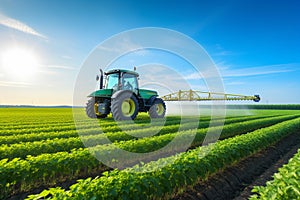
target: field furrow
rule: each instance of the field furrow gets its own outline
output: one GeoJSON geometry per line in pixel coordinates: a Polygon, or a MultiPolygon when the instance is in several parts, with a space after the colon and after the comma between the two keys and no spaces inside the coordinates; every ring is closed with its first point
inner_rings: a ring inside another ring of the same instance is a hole
{"type": "MultiPolygon", "coordinates": [[[[32,132],[29,134],[17,134],[12,135],[0,136],[0,145],[4,144],[8,144],[10,145],[15,143],[26,142],[30,142],[58,138],[63,138],[78,137],[78,130],[79,130],[81,135],[96,135],[102,132],[108,135],[114,135],[111,137],[122,134],[124,135],[124,130],[130,135],[131,132],[138,131],[142,130],[145,134],[156,131],[161,129],[161,126],[155,126],[155,123],[151,126],[147,124],[141,124],[137,126],[133,124],[116,126],[100,126],[100,128],[95,126],[85,125],[87,126],[80,126],[77,131],[74,127],[59,127],[58,130],[53,128],[49,128],[49,132],[38,132],[40,129],[28,130],[32,132]]],[[[167,121],[164,125],[163,130],[160,131],[161,133],[164,132],[165,127],[173,126],[173,130],[181,127],[182,130],[186,130],[193,127],[195,123],[199,123],[195,118],[181,124],[180,123],[180,118],[176,118],[178,119],[174,119],[167,121]]],[[[239,121],[256,119],[270,117],[268,116],[248,116],[246,117],[232,118],[226,119],[225,123],[239,122],[239,121]]],[[[209,117],[201,120],[198,128],[204,128],[209,126],[210,121],[209,117]]],[[[217,123],[219,121],[214,121],[217,123]]]]}
{"type": "MultiPolygon", "coordinates": [[[[100,172],[109,169],[104,165],[103,165],[90,153],[88,149],[75,149],[70,152],[60,152],[53,154],[43,154],[35,157],[31,156],[28,157],[24,160],[16,158],[10,161],[6,159],[1,160],[0,167],[2,177],[1,179],[6,187],[2,188],[3,193],[10,193],[12,189],[19,192],[29,190],[37,187],[41,185],[50,185],[58,182],[62,180],[77,178],[79,175],[92,173],[96,171],[100,172]]],[[[114,145],[99,145],[89,149],[96,155],[104,155],[108,152],[118,152],[118,147],[131,152],[150,152],[159,149],[170,142],[176,137],[180,137],[178,141],[183,141],[188,138],[195,137],[191,146],[194,147],[201,145],[206,135],[208,129],[197,129],[196,135],[189,130],[176,133],[172,133],[156,136],[149,138],[144,138],[132,141],[125,141],[114,143],[114,145]]],[[[224,126],[220,139],[223,139],[252,131],[261,128],[273,125],[280,122],[293,119],[298,116],[283,116],[264,119],[260,119],[243,122],[228,124],[224,126]]],[[[151,157],[146,158],[146,162],[158,156],[167,156],[185,150],[180,148],[180,144],[174,144],[176,145],[159,154],[151,157]]],[[[125,157],[120,160],[124,165],[129,166],[144,160],[144,156],[141,158],[137,158],[125,157]]],[[[215,131],[222,130],[222,127],[213,127],[215,131]]],[[[211,132],[214,137],[214,131],[211,132]]],[[[212,139],[216,139],[213,137],[209,138],[212,139]]]]}
{"type": "MultiPolygon", "coordinates": [[[[75,148],[84,148],[86,143],[89,146],[95,146],[99,144],[104,144],[110,142],[124,141],[131,140],[138,138],[133,136],[146,135],[152,135],[154,132],[156,136],[161,135],[175,133],[190,129],[195,127],[195,122],[186,122],[181,125],[172,120],[163,127],[153,127],[144,128],[138,127],[137,129],[129,130],[125,133],[122,131],[115,131],[105,132],[105,134],[98,134],[105,130],[108,131],[111,129],[105,129],[99,130],[99,128],[89,129],[80,131],[81,137],[78,137],[77,131],[70,131],[47,134],[37,134],[39,135],[31,134],[30,136],[26,135],[22,135],[14,137],[0,137],[0,159],[6,158],[11,159],[18,157],[24,158],[28,155],[35,156],[44,153],[53,153],[63,151],[69,151],[75,148]],[[109,138],[109,141],[106,139],[109,138]]],[[[230,118],[225,120],[224,125],[228,124],[267,118],[271,116],[246,116],[248,117],[230,118]]],[[[206,120],[202,120],[198,125],[198,128],[206,128],[210,126],[210,121],[206,120]]],[[[218,124],[219,120],[214,122],[218,124]]]]}
{"type": "MultiPolygon", "coordinates": [[[[234,166],[242,159],[260,155],[262,149],[266,148],[271,149],[273,144],[289,147],[288,141],[297,142],[292,139],[300,131],[300,115],[299,110],[258,110],[226,109],[226,120],[219,116],[214,116],[212,121],[208,109],[201,107],[201,117],[189,116],[168,116],[163,120],[150,119],[147,113],[139,113],[134,121],[115,122],[111,115],[104,119],[91,119],[87,117],[83,108],[0,108],[0,199],[22,199],[30,194],[43,192],[37,195],[30,196],[29,199],[53,198],[62,199],[161,199],[178,198],[177,194],[185,191],[203,180],[211,180],[214,174],[234,166]],[[42,192],[46,187],[51,189],[42,192]],[[59,186],[63,188],[50,188],[59,186]]],[[[267,192],[271,191],[277,195],[299,190],[286,180],[292,180],[295,173],[289,173],[293,167],[283,173],[278,175],[267,187],[257,187],[256,191],[259,196],[253,196],[254,200],[259,197],[265,199],[273,198],[267,192]],[[280,189],[277,185],[291,184],[280,189]],[[278,180],[279,176],[290,178],[278,180]]],[[[289,106],[284,105],[284,109],[289,109],[289,106]]]]}
{"type": "Polygon", "coordinates": [[[279,169],[278,173],[274,173],[273,180],[267,182],[265,186],[255,186],[253,190],[251,191],[256,193],[258,193],[252,196],[251,196],[250,200],[255,200],[260,199],[264,200],[275,199],[299,199],[300,195],[300,187],[299,183],[300,175],[300,148],[297,153],[289,160],[288,164],[285,165],[279,169]]]}
{"type": "Polygon", "coordinates": [[[161,199],[183,190],[200,179],[204,179],[231,164],[249,156],[277,142],[287,135],[294,133],[299,132],[300,128],[300,118],[287,121],[243,135],[234,137],[229,139],[217,142],[216,144],[197,148],[193,150],[158,160],[144,165],[126,169],[121,171],[115,170],[103,174],[103,176],[93,179],[88,178],[80,181],[76,184],[72,185],[68,191],[60,188],[54,188],[46,190],[39,194],[30,196],[29,199],[34,199],[52,196],[56,199],[82,199],[83,196],[86,199],[154,199],[161,199]],[[156,169],[161,165],[166,165],[162,168],[156,169]]]}

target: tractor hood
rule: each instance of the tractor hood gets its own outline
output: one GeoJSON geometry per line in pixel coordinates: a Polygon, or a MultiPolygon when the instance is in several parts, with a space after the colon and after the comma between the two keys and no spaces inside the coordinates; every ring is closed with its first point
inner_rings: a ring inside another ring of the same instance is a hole
{"type": "Polygon", "coordinates": [[[148,99],[152,97],[153,96],[158,96],[158,93],[156,91],[144,89],[139,89],[139,92],[140,96],[144,99],[148,99]]]}
{"type": "MultiPolygon", "coordinates": [[[[100,89],[102,90],[97,90],[88,95],[88,97],[106,97],[110,98],[111,97],[113,93],[113,89],[100,89]]],[[[139,95],[144,99],[148,99],[152,97],[153,96],[158,96],[158,93],[156,91],[144,89],[139,89],[139,95]]]]}
{"type": "Polygon", "coordinates": [[[113,90],[111,89],[100,89],[102,90],[97,90],[93,92],[89,95],[87,96],[90,97],[111,97],[113,92],[113,90]]]}

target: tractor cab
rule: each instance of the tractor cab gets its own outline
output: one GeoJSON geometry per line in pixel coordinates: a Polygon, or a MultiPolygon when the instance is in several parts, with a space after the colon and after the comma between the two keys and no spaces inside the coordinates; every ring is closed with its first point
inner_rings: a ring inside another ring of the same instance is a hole
{"type": "Polygon", "coordinates": [[[105,73],[106,77],[106,81],[104,87],[106,89],[113,89],[113,93],[114,93],[120,90],[129,90],[133,92],[137,95],[138,95],[138,83],[137,79],[139,75],[136,72],[127,70],[112,70],[105,73]]]}

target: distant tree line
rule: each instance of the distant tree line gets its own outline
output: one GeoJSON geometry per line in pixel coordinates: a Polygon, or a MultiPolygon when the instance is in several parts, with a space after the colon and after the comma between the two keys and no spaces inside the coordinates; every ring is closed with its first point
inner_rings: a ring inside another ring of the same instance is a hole
{"type": "MultiPolygon", "coordinates": [[[[259,104],[261,105],[257,104],[256,105],[252,104],[246,105],[248,104],[239,104],[235,105],[231,104],[230,105],[226,105],[226,109],[264,109],[281,110],[300,110],[300,104],[259,104]]],[[[203,109],[210,109],[213,107],[210,105],[200,105],[199,107],[203,109]]],[[[221,108],[224,106],[220,105],[215,105],[217,109],[218,107],[221,108]]],[[[185,107],[190,107],[186,105],[185,107]]]]}
{"type": "Polygon", "coordinates": [[[265,109],[282,110],[300,110],[300,104],[281,104],[261,105],[254,105],[250,104],[252,105],[227,105],[227,108],[230,109],[247,109],[245,108],[252,109],[265,109]]]}

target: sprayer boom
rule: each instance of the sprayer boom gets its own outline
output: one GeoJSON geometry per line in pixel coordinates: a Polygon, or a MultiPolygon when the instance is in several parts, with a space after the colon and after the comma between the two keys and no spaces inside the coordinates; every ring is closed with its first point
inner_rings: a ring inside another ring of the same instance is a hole
{"type": "Polygon", "coordinates": [[[162,96],[161,98],[165,101],[207,101],[226,100],[252,100],[259,103],[260,99],[259,95],[249,96],[233,94],[228,94],[209,92],[195,91],[191,90],[185,91],[180,90],[177,92],[162,96]]]}

